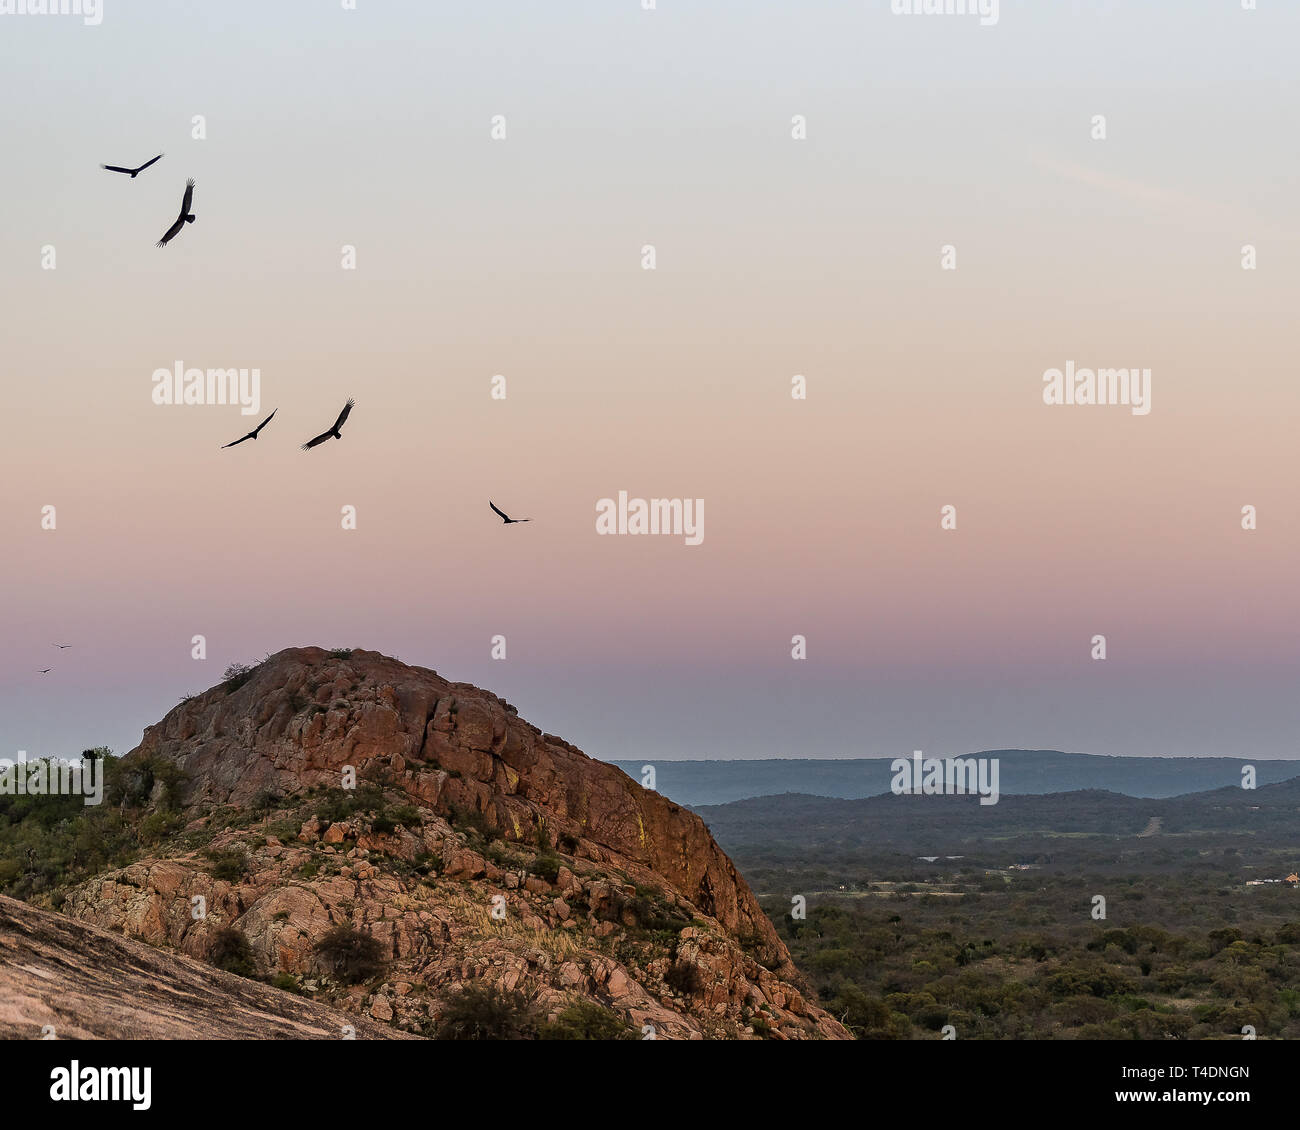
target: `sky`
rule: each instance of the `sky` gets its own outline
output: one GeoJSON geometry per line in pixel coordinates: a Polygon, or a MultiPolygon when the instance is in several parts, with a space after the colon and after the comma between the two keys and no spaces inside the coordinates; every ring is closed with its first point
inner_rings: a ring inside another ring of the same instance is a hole
{"type": "Polygon", "coordinates": [[[1300,624],[1293,312],[1300,270],[1295,52],[1300,5],[1213,0],[1002,2],[995,25],[970,15],[894,15],[888,1],[546,0],[445,5],[387,0],[190,3],[105,0],[100,24],[70,15],[0,14],[0,143],[8,157],[0,219],[0,299],[6,411],[0,466],[0,754],[127,750],[184,695],[218,683],[225,666],[293,646],[368,647],[499,692],[535,724],[600,758],[864,757],[1025,747],[1113,754],[1296,757],[1300,624]],[[1044,372],[1064,366],[1151,369],[1151,406],[1044,404],[1044,372]],[[598,534],[598,501],[629,497],[704,500],[703,538],[598,534]],[[258,369],[258,415],[231,404],[154,404],[154,372],[181,367],[258,369]],[[352,396],[357,402],[340,439],[301,452],[352,396]],[[159,250],[192,176],[196,220],[159,250]],[[167,154],[134,180],[99,166],[137,164],[167,154]],[[257,441],[220,449],[277,410],[257,441]],[[532,523],[504,526],[488,501],[532,523]]]}

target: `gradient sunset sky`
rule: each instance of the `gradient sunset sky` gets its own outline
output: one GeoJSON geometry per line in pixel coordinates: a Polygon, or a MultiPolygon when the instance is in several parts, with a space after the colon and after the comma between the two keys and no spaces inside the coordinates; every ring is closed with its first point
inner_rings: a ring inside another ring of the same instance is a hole
{"type": "Polygon", "coordinates": [[[1297,4],[1219,1],[1001,3],[1000,18],[892,15],[888,0],[676,0],[449,4],[105,0],[101,26],[70,16],[0,15],[0,139],[6,158],[0,253],[6,420],[0,451],[0,756],[130,747],[185,694],[213,685],[227,664],[297,645],[369,647],[503,694],[528,720],[601,758],[857,757],[1024,747],[1118,754],[1295,757],[1300,726],[1300,518],[1294,330],[1300,269],[1297,4]],[[175,364],[259,367],[266,428],[258,442],[219,451],[258,422],[231,406],[156,407],[150,375],[175,364]],[[705,539],[596,536],[595,504],[618,494],[705,499],[705,539]],[[1151,368],[1153,410],[1043,405],[1043,372],[1066,365],[1151,368]],[[349,395],[358,401],[340,440],[304,454],[297,445],[328,427],[349,395]],[[191,176],[197,221],[159,251],[191,176]],[[98,166],[136,164],[167,152],[135,181],[98,166]],[[487,500],[533,523],[503,527],[487,500]],[[808,377],[807,401],[790,398],[791,375],[808,377]],[[939,529],[943,505],[957,506],[958,530],[939,529]],[[1242,245],[1258,247],[1258,270],[1242,271],[1242,245]],[[807,636],[808,659],[791,660],[792,635],[807,636]],[[340,529],[341,506],[357,507],[358,529],[340,529]],[[956,246],[957,271],[939,269],[943,245],[956,246]],[[490,398],[492,375],[507,376],[508,399],[490,398]],[[207,636],[208,659],[190,659],[193,635],[207,636]],[[57,531],[41,530],[43,505],[57,506],[57,531]],[[507,637],[507,660],[488,658],[495,634],[507,637]],[[1258,508],[1258,530],[1241,529],[1242,506],[1258,508]],[[1107,636],[1108,659],[1090,658],[1093,635],[1107,636]],[[656,246],[657,270],[641,270],[642,245],[656,246]]]}

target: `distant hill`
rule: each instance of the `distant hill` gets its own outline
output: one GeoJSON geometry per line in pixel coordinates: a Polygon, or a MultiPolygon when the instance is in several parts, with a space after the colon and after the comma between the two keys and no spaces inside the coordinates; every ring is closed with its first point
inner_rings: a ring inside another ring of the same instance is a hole
{"type": "Polygon", "coordinates": [[[718,842],[731,852],[746,848],[870,847],[943,854],[956,853],[974,844],[1045,834],[1056,836],[1103,835],[1135,837],[1157,816],[1162,837],[1195,834],[1246,834],[1271,841],[1300,842],[1300,776],[1249,791],[1233,787],[1169,798],[1149,799],[1096,790],[1004,797],[995,805],[981,806],[975,796],[883,796],[852,800],[790,794],[757,798],[697,809],[718,842]]]}
{"type": "MultiPolygon", "coordinates": [[[[1254,764],[1259,786],[1300,776],[1300,760],[1266,761],[1243,758],[1171,758],[1108,756],[1045,750],[1000,750],[956,755],[925,751],[927,756],[997,757],[1000,764],[1000,791],[1005,794],[1043,794],[1098,789],[1133,797],[1161,798],[1240,785],[1242,765],[1254,764]]],[[[657,791],[678,803],[691,806],[723,804],[747,798],[792,793],[847,799],[860,799],[890,792],[892,757],[842,760],[815,759],[611,761],[635,779],[641,780],[643,765],[654,764],[657,791]]]]}

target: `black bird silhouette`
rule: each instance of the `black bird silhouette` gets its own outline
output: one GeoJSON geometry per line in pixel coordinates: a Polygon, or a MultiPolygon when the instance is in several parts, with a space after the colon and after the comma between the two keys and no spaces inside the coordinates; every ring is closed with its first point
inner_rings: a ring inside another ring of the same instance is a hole
{"type": "Polygon", "coordinates": [[[37,673],[45,674],[50,672],[54,668],[48,668],[44,669],[40,669],[37,673]]]}
{"type": "Polygon", "coordinates": [[[278,410],[278,407],[276,410],[249,433],[237,440],[222,446],[223,449],[236,445],[250,439],[256,440],[260,431],[269,423],[278,410]]]}
{"type": "Polygon", "coordinates": [[[509,517],[502,511],[498,508],[490,500],[490,506],[493,511],[500,516],[505,524],[510,524],[514,523],[531,521],[531,519],[514,519],[509,517]]]}
{"type": "Polygon", "coordinates": [[[341,434],[339,430],[348,417],[354,405],[354,399],[350,398],[334,424],[330,429],[301,445],[302,450],[306,451],[322,443],[331,438],[341,439],[341,434]]]}
{"type": "Polygon", "coordinates": [[[178,218],[155,246],[161,247],[166,246],[182,229],[185,223],[193,223],[196,217],[190,212],[195,181],[191,177],[187,182],[187,186],[178,218]]]}
{"type": "Polygon", "coordinates": [[[105,164],[100,166],[105,170],[128,174],[133,180],[140,172],[149,167],[165,155],[160,153],[159,155],[134,169],[108,165],[105,164]]]}
{"type": "Polygon", "coordinates": [[[59,645],[51,645],[60,649],[64,649],[69,648],[73,645],[59,645]]]}

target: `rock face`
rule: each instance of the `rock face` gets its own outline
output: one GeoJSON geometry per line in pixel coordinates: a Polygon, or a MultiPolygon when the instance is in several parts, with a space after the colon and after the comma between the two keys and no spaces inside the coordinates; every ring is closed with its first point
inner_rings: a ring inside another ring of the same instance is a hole
{"type": "Polygon", "coordinates": [[[149,946],[0,895],[0,1039],[39,1039],[44,1035],[58,1039],[338,1039],[350,1028],[357,1039],[401,1038],[404,1034],[390,1026],[359,1018],[181,956],[163,953],[149,946]]]}
{"type": "Polygon", "coordinates": [[[490,693],[373,652],[302,648],[279,652],[250,672],[183,703],[148,730],[128,761],[180,769],[179,799],[187,834],[167,842],[166,851],[82,885],[66,899],[67,913],[196,956],[206,955],[216,930],[234,925],[248,939],[259,973],[295,975],[348,1009],[412,1031],[432,1031],[446,994],[476,980],[525,991],[554,1016],[576,1000],[594,1001],[616,1013],[638,1034],[652,1025],[656,1038],[740,1037],[848,1038],[841,1026],[804,997],[788,954],[748,887],[697,816],[521,719],[508,703],[490,693]],[[385,972],[349,989],[331,980],[316,943],[340,923],[368,933],[384,948],[385,972]],[[228,870],[232,853],[242,853],[242,869],[228,870]],[[197,895],[207,910],[203,918],[192,914],[197,895]]]}

